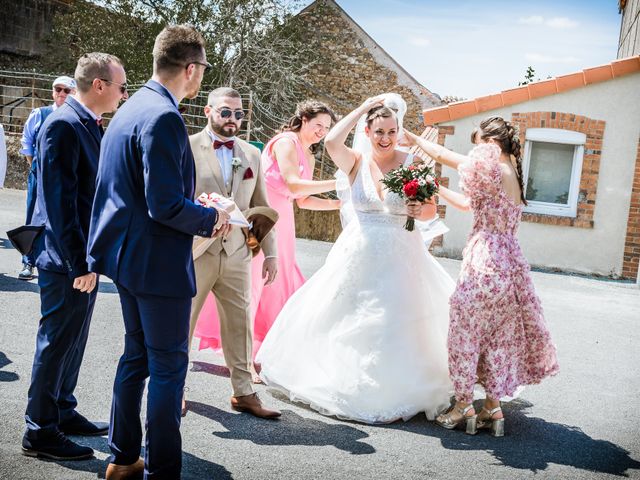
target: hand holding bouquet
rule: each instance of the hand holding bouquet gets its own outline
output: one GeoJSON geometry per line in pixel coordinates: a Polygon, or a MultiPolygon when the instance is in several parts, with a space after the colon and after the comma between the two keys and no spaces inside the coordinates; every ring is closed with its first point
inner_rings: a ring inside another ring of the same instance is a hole
{"type": "MultiPolygon", "coordinates": [[[[431,167],[424,163],[413,163],[406,167],[402,166],[387,173],[381,181],[388,190],[397,194],[401,197],[407,200],[415,200],[421,203],[432,198],[437,193],[439,188],[439,184],[431,167]]],[[[405,228],[409,231],[413,231],[415,226],[415,219],[409,215],[405,224],[405,228]]]]}

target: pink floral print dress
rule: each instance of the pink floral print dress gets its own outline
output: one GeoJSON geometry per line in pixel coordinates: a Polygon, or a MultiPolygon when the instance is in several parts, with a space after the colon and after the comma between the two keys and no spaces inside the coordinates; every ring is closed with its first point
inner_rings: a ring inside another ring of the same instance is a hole
{"type": "Polygon", "coordinates": [[[517,241],[517,231],[522,211],[522,205],[514,203],[504,190],[501,183],[500,150],[496,145],[484,144],[476,147],[469,153],[469,161],[459,166],[460,185],[465,195],[469,197],[474,219],[473,226],[463,253],[461,272],[455,291],[450,299],[450,323],[448,341],[449,369],[458,402],[472,403],[475,383],[482,384],[488,396],[496,399],[513,395],[519,386],[539,383],[543,378],[558,373],[556,351],[545,322],[540,301],[536,294],[529,273],[530,269],[517,241]]]}

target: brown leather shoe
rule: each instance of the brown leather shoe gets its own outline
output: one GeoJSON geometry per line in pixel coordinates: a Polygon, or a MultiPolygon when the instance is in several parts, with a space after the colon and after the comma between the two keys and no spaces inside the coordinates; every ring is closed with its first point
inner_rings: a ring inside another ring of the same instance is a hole
{"type": "Polygon", "coordinates": [[[231,398],[231,405],[232,409],[241,412],[246,412],[260,418],[270,419],[274,419],[281,416],[281,412],[277,410],[271,410],[264,407],[256,393],[250,395],[231,398]]]}
{"type": "Polygon", "coordinates": [[[144,460],[140,457],[136,462],[130,465],[118,465],[111,463],[108,466],[105,475],[105,480],[120,480],[142,478],[144,470],[144,460]]]}

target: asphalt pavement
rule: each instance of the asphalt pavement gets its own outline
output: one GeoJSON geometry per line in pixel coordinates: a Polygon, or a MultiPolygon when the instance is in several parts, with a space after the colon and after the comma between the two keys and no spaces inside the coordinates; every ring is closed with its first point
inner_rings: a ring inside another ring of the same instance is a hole
{"type": "MultiPolygon", "coordinates": [[[[497,439],[485,433],[470,437],[459,431],[446,431],[419,415],[409,421],[382,426],[370,426],[326,417],[259,386],[262,401],[283,411],[280,421],[264,421],[229,409],[230,384],[223,359],[211,351],[193,348],[187,380],[189,411],[182,424],[184,479],[535,479],[593,479],[640,478],[640,289],[634,284],[534,271],[533,278],[559,353],[560,374],[537,386],[527,387],[518,399],[504,405],[507,436],[497,439]]],[[[16,279],[21,260],[6,238],[5,231],[23,223],[25,195],[23,191],[0,189],[0,479],[103,479],[108,451],[106,437],[74,439],[95,449],[97,455],[92,460],[76,462],[53,462],[24,457],[20,453],[25,408],[39,314],[38,281],[25,282],[16,279]]],[[[114,374],[123,346],[123,326],[117,293],[111,281],[102,280],[77,391],[80,412],[93,420],[108,420],[114,374]]],[[[331,244],[298,240],[298,261],[308,277],[321,266],[331,244]]],[[[459,270],[458,260],[438,259],[454,278],[459,270]]]]}

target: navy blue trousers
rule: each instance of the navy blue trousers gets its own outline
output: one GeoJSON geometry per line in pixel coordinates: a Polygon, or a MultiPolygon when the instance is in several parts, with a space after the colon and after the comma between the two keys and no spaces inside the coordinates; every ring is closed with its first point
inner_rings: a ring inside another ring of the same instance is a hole
{"type": "Polygon", "coordinates": [[[41,318],[37,334],[36,345],[25,417],[27,426],[25,436],[33,440],[44,439],[55,434],[60,424],[73,419],[77,402],[73,393],[76,386],[88,336],[91,318],[98,288],[89,294],[72,288],[73,280],[67,275],[40,269],[38,278],[41,302],[41,318]]]}
{"type": "Polygon", "coordinates": [[[145,450],[145,478],[174,480],[180,478],[182,455],[180,428],[181,416],[181,402],[188,364],[188,341],[191,298],[172,298],[149,295],[135,295],[120,284],[116,284],[120,297],[125,327],[125,348],[118,365],[114,385],[109,442],[113,463],[124,465],[131,464],[139,458],[142,438],[142,430],[140,416],[145,380],[149,377],[148,387],[145,450]]]}
{"type": "MultiPolygon", "coordinates": [[[[36,202],[37,194],[37,160],[34,158],[30,169],[27,181],[27,191],[26,214],[26,219],[25,224],[27,225],[31,224],[33,214],[36,202]]],[[[28,255],[23,255],[23,262],[32,266],[36,265],[34,255],[31,251],[28,255]]]]}

